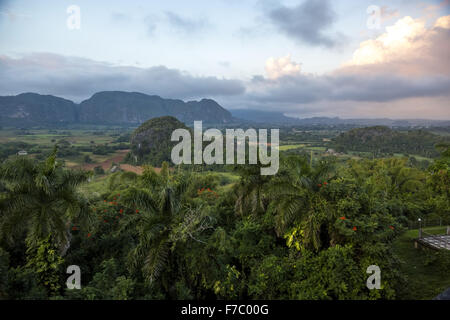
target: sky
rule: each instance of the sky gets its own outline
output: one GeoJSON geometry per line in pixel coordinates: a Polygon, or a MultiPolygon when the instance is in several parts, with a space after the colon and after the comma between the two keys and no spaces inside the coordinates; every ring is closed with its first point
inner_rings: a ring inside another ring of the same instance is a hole
{"type": "Polygon", "coordinates": [[[297,1],[249,0],[168,1],[110,0],[0,0],[0,95],[11,95],[27,92],[56,95],[79,102],[99,91],[108,90],[135,91],[186,100],[212,98],[228,109],[251,109],[283,112],[287,115],[303,118],[317,116],[338,116],[342,118],[411,118],[450,119],[450,1],[378,0],[304,0],[297,1]]]}

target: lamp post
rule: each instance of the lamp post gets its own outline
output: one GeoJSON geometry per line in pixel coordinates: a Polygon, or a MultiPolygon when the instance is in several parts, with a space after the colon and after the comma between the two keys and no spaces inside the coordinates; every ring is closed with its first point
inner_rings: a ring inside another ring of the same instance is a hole
{"type": "Polygon", "coordinates": [[[418,218],[419,226],[419,239],[422,238],[422,231],[421,220],[422,222],[421,218],[418,218]]]}

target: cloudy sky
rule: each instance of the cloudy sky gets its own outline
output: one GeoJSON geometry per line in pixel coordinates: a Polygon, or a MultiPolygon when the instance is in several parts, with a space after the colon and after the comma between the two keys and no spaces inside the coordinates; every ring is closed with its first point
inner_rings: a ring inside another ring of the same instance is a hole
{"type": "Polygon", "coordinates": [[[53,0],[0,0],[0,96],[29,92],[58,95],[79,102],[102,90],[134,91],[187,100],[212,98],[228,109],[244,108],[277,111],[297,117],[336,116],[344,118],[369,117],[450,119],[450,1],[378,0],[302,0],[298,1],[250,0],[246,1],[232,0],[151,1],[145,0],[53,0]]]}

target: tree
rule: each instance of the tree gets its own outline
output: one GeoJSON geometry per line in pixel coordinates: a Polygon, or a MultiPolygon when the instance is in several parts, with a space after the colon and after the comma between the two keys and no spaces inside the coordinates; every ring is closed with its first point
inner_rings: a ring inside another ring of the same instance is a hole
{"type": "Polygon", "coordinates": [[[50,234],[46,239],[39,240],[37,244],[31,245],[27,248],[28,260],[26,267],[32,270],[37,274],[40,283],[52,294],[56,294],[60,288],[59,269],[64,260],[60,256],[57,251],[58,248],[52,243],[50,234]]]}
{"type": "Polygon", "coordinates": [[[63,253],[70,244],[70,226],[76,219],[85,224],[89,216],[88,201],[77,191],[77,187],[88,179],[89,173],[82,171],[65,170],[56,159],[57,149],[55,148],[50,156],[43,162],[36,162],[30,158],[20,157],[5,162],[0,169],[0,179],[6,187],[4,207],[0,214],[0,237],[11,240],[23,230],[27,233],[27,245],[33,246],[50,236],[63,253]]]}
{"type": "Polygon", "coordinates": [[[90,157],[89,155],[85,155],[83,159],[84,163],[91,164],[89,163],[93,163],[93,161],[90,157]]]}
{"type": "Polygon", "coordinates": [[[284,235],[290,228],[296,227],[290,231],[296,233],[302,238],[305,246],[312,246],[317,249],[320,247],[320,237],[322,225],[326,217],[327,207],[327,203],[325,199],[320,193],[321,189],[326,187],[332,176],[333,163],[326,161],[320,161],[316,166],[312,167],[305,158],[289,157],[284,160],[283,169],[279,176],[274,178],[270,184],[268,193],[271,199],[271,203],[269,207],[269,211],[275,213],[275,227],[278,235],[284,235]]]}
{"type": "Polygon", "coordinates": [[[243,166],[239,166],[238,172],[240,175],[240,180],[235,189],[235,191],[237,198],[235,205],[235,212],[241,215],[250,214],[259,214],[265,212],[268,204],[268,199],[265,192],[265,187],[270,180],[270,176],[261,176],[260,171],[261,165],[245,165],[243,166]]]}
{"type": "Polygon", "coordinates": [[[138,243],[130,255],[131,265],[135,268],[140,267],[147,280],[153,284],[165,267],[178,242],[184,242],[188,240],[202,242],[196,235],[209,228],[209,217],[199,208],[190,208],[184,203],[183,198],[188,182],[187,176],[182,174],[171,176],[167,162],[163,162],[161,173],[157,174],[151,167],[146,167],[142,177],[143,188],[130,187],[124,196],[124,202],[137,209],[136,214],[129,218],[124,229],[136,226],[136,231],[138,238],[138,243]]]}

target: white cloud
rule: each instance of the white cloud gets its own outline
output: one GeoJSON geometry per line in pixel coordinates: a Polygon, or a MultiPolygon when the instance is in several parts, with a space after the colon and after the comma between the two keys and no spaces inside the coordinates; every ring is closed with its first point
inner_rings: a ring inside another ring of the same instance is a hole
{"type": "Polygon", "coordinates": [[[353,53],[353,59],[345,65],[362,65],[387,62],[393,60],[411,50],[415,50],[424,44],[420,41],[416,41],[417,38],[422,36],[427,30],[425,27],[425,22],[418,19],[414,19],[408,16],[399,20],[392,26],[386,27],[386,32],[375,39],[368,40],[361,43],[359,48],[353,53]]]}
{"type": "Polygon", "coordinates": [[[276,58],[270,57],[266,62],[265,66],[265,70],[267,74],[270,79],[275,79],[279,78],[283,76],[295,76],[300,74],[301,68],[301,64],[291,61],[291,55],[289,54],[284,57],[276,58]]]}
{"type": "Polygon", "coordinates": [[[354,66],[362,68],[354,68],[354,71],[361,71],[374,73],[389,72],[394,74],[411,75],[426,75],[441,74],[450,75],[450,47],[448,44],[450,33],[450,16],[444,16],[437,19],[433,26],[429,28],[426,27],[426,21],[419,19],[414,19],[408,16],[399,20],[392,26],[386,28],[386,32],[376,38],[362,42],[359,47],[354,53],[352,59],[343,65],[344,72],[348,72],[354,66]]]}
{"type": "Polygon", "coordinates": [[[435,23],[434,27],[437,27],[446,29],[450,29],[450,16],[445,16],[438,18],[435,23]]]}
{"type": "Polygon", "coordinates": [[[280,59],[270,58],[266,64],[267,77],[257,76],[247,86],[247,94],[245,98],[248,104],[255,108],[269,110],[277,106],[279,111],[301,114],[314,114],[316,109],[322,114],[350,116],[372,116],[415,117],[439,117],[448,119],[450,115],[448,109],[450,102],[450,29],[450,16],[440,18],[429,28],[423,20],[404,17],[391,26],[386,28],[386,32],[376,38],[362,42],[355,52],[353,59],[334,71],[320,75],[302,73],[298,65],[292,62],[289,55],[280,59]]]}

